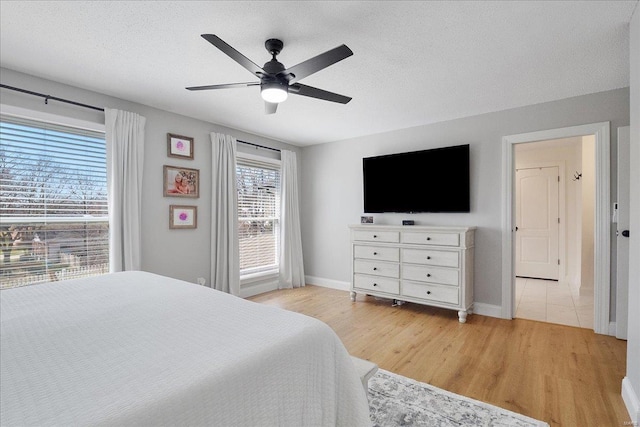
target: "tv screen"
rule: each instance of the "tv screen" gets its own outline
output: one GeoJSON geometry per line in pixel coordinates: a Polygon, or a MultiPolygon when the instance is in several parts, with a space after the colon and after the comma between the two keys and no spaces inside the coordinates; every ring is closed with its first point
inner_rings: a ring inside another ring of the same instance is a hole
{"type": "Polygon", "coordinates": [[[364,213],[396,212],[401,213],[436,212],[470,212],[469,144],[464,145],[364,158],[363,159],[364,213]]]}

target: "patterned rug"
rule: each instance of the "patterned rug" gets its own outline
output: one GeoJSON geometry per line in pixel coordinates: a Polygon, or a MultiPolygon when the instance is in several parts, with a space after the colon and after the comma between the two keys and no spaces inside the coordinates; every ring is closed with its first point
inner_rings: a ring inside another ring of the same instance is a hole
{"type": "Polygon", "coordinates": [[[371,419],[375,427],[408,426],[501,426],[534,427],[548,426],[548,424],[513,412],[456,394],[380,369],[369,381],[369,400],[371,419]]]}

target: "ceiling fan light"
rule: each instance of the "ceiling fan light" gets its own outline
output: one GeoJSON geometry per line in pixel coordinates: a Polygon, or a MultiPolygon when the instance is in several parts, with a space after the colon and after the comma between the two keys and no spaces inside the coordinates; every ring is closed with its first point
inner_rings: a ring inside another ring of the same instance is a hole
{"type": "Polygon", "coordinates": [[[282,85],[278,83],[263,83],[261,86],[261,95],[263,99],[267,102],[274,103],[278,103],[282,102],[286,100],[288,96],[288,92],[286,86],[282,85]]]}

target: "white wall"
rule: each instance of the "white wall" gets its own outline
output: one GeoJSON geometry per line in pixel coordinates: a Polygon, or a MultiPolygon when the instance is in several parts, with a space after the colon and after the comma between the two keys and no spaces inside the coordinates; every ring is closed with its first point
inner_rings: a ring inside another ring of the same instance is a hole
{"type": "MultiPolygon", "coordinates": [[[[375,223],[400,224],[403,218],[414,219],[417,224],[434,225],[463,225],[476,226],[475,301],[499,308],[501,301],[501,242],[501,190],[501,141],[503,136],[605,121],[611,121],[611,129],[626,125],[629,120],[629,92],[627,88],[610,91],[407,129],[343,141],[303,148],[302,161],[302,219],[305,271],[311,282],[348,285],[350,278],[350,261],[348,224],[359,222],[363,207],[362,182],[362,157],[470,143],[471,214],[375,214],[375,223]]],[[[416,189],[416,194],[428,194],[429,185],[442,185],[442,183],[425,183],[416,189]]],[[[612,160],[617,155],[612,150],[612,160]]],[[[612,164],[612,174],[617,170],[612,164]]]]}
{"type": "Polygon", "coordinates": [[[627,370],[623,385],[622,394],[634,425],[640,423],[640,282],[640,139],[640,6],[637,6],[630,24],[630,82],[631,93],[630,108],[631,114],[630,135],[630,230],[629,255],[630,259],[628,294],[629,307],[628,314],[627,370]]]}
{"type": "MultiPolygon", "coordinates": [[[[116,108],[134,112],[146,117],[142,208],[143,212],[142,235],[142,269],[148,271],[192,282],[198,277],[204,277],[210,285],[211,155],[209,132],[224,132],[242,140],[276,148],[285,148],[300,153],[299,148],[265,138],[119,99],[46,80],[2,68],[0,75],[3,84],[26,89],[101,107],[116,108]],[[201,182],[199,199],[186,198],[163,197],[163,164],[199,169],[201,182]],[[169,230],[169,207],[172,203],[198,206],[198,227],[194,230],[169,230]],[[185,160],[167,157],[166,136],[167,132],[194,137],[194,160],[185,160]]],[[[0,103],[89,121],[96,123],[104,123],[104,113],[52,101],[45,105],[42,98],[2,89],[0,103]]],[[[273,156],[275,152],[245,147],[239,144],[239,150],[246,151],[259,155],[273,156]]]]}
{"type": "Polygon", "coordinates": [[[595,249],[594,245],[595,235],[595,140],[593,136],[582,137],[582,167],[583,175],[581,179],[581,207],[582,211],[581,222],[581,258],[585,261],[581,263],[581,275],[580,294],[583,295],[593,294],[595,270],[594,269],[594,255],[595,249]]]}

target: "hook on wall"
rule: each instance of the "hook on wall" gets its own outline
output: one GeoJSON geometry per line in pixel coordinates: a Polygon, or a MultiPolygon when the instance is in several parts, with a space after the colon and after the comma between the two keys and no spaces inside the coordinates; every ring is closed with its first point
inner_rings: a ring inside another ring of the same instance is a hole
{"type": "Polygon", "coordinates": [[[582,177],[582,173],[580,173],[576,171],[574,174],[573,181],[578,181],[582,177]]]}

